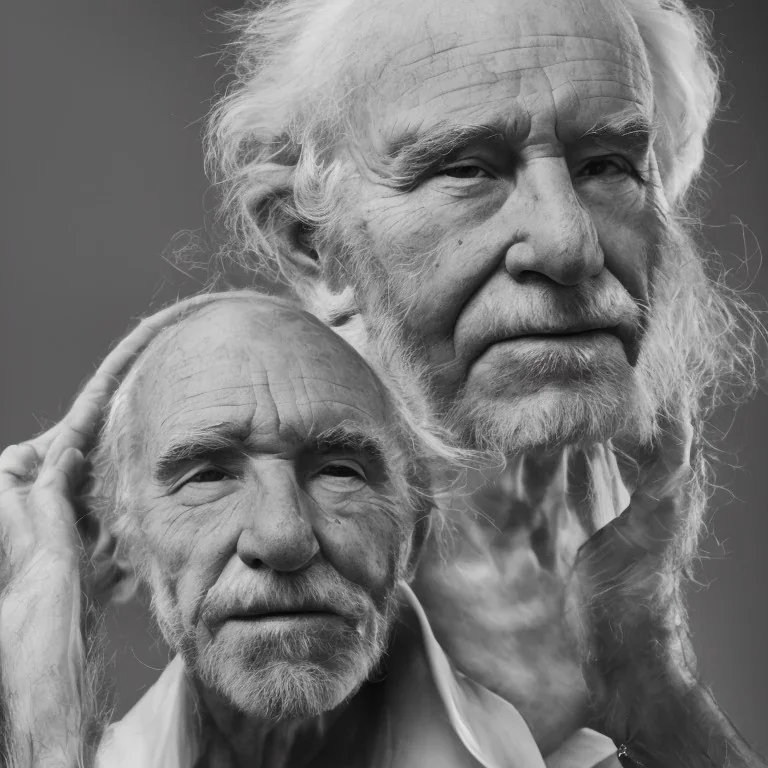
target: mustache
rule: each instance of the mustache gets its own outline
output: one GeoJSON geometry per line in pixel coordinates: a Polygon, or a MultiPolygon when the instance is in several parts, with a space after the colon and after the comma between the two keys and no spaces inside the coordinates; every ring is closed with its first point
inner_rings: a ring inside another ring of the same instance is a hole
{"type": "Polygon", "coordinates": [[[200,610],[200,618],[206,626],[215,627],[227,619],[238,616],[254,616],[277,613],[322,612],[334,613],[356,624],[378,610],[372,598],[363,588],[347,580],[331,567],[325,564],[317,564],[300,573],[254,572],[247,579],[241,575],[217,582],[204,598],[200,610]]]}
{"type": "Polygon", "coordinates": [[[538,335],[568,335],[596,330],[604,330],[618,336],[631,360],[636,360],[641,340],[648,325],[649,306],[633,299],[620,283],[611,281],[600,285],[582,284],[565,288],[549,287],[545,290],[522,291],[512,303],[499,295],[484,300],[485,307],[476,307],[472,314],[483,318],[483,324],[472,335],[479,341],[468,351],[470,361],[475,361],[490,345],[515,338],[538,335]]]}

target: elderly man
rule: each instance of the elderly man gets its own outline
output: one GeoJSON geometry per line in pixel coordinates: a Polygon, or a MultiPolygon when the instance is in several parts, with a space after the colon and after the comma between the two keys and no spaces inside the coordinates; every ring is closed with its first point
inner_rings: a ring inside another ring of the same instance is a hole
{"type": "Polygon", "coordinates": [[[491,486],[479,478],[473,507],[484,514],[473,524],[463,521],[450,559],[426,556],[416,583],[439,638],[459,668],[519,706],[545,752],[579,722],[596,721],[638,765],[717,765],[750,754],[696,680],[681,591],[704,510],[708,472],[702,449],[704,420],[728,382],[750,383],[755,326],[739,301],[713,279],[686,227],[688,194],[703,160],[705,135],[717,102],[717,79],[703,22],[680,0],[426,0],[417,4],[396,0],[282,0],[244,10],[236,20],[240,41],[234,81],[212,117],[208,146],[224,196],[228,228],[242,263],[280,278],[310,308],[345,335],[381,373],[404,381],[415,412],[434,413],[470,448],[489,449],[508,458],[511,469],[491,486]],[[609,550],[605,533],[589,540],[602,567],[576,602],[577,626],[565,619],[575,550],[624,507],[625,490],[645,485],[648,447],[678,480],[683,466],[659,437],[671,429],[681,434],[693,425],[692,479],[680,484],[681,508],[665,528],[657,530],[655,552],[609,550]],[[579,446],[591,458],[576,484],[566,482],[563,446],[579,446]]]}
{"type": "MultiPolygon", "coordinates": [[[[126,561],[150,589],[155,617],[176,658],[127,717],[107,730],[95,762],[102,767],[283,766],[545,766],[525,721],[510,704],[452,670],[407,582],[429,523],[430,501],[423,440],[370,368],[344,342],[314,318],[278,300],[246,293],[214,295],[182,306],[134,362],[111,401],[99,443],[91,457],[94,481],[85,501],[103,528],[93,559],[114,589],[117,564],[126,561]],[[397,632],[390,632],[400,610],[397,632]]],[[[66,704],[77,703],[77,693],[67,700],[65,685],[50,684],[55,668],[83,665],[82,654],[70,648],[58,659],[54,649],[66,648],[76,596],[57,593],[73,574],[54,573],[48,575],[41,618],[27,616],[14,639],[3,633],[4,677],[8,691],[8,658],[22,654],[13,644],[45,637],[21,666],[27,680],[11,688],[11,701],[32,709],[29,762],[22,751],[11,752],[10,765],[74,765],[70,749],[87,747],[66,704]],[[39,695],[47,684],[62,712],[43,720],[54,736],[69,729],[69,739],[36,739],[47,703],[39,695]],[[34,683],[37,668],[48,682],[34,683]]],[[[36,554],[39,563],[51,551],[74,550],[72,510],[63,502],[75,492],[80,461],[71,438],[50,449],[23,515],[37,518],[36,554]],[[58,506],[46,503],[44,490],[58,484],[58,506]]],[[[557,766],[617,765],[611,740],[582,729],[547,764],[557,766]]],[[[9,476],[15,459],[17,484],[33,451],[27,445],[3,456],[4,492],[14,492],[9,476]]],[[[6,499],[1,523],[13,550],[29,520],[15,519],[6,499]]],[[[17,567],[11,591],[21,596],[33,573],[17,567]]]]}

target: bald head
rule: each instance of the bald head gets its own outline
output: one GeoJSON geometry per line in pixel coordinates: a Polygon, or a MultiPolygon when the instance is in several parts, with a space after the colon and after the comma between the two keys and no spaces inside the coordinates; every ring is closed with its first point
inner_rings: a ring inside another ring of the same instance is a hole
{"type": "Polygon", "coordinates": [[[163,330],[137,359],[121,388],[122,394],[129,390],[131,397],[151,401],[158,386],[162,392],[177,366],[198,366],[205,357],[215,368],[215,361],[234,360],[246,351],[261,360],[265,371],[286,372],[286,368],[303,367],[310,375],[336,379],[382,399],[386,397],[386,391],[366,362],[344,341],[316,318],[299,308],[275,297],[255,293],[239,292],[232,295],[225,294],[213,295],[209,304],[190,307],[189,313],[182,313],[175,324],[163,330]]]}

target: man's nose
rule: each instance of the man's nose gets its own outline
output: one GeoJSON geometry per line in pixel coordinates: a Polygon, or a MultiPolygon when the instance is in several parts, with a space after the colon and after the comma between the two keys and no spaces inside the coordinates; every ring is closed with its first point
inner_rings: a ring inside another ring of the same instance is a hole
{"type": "Polygon", "coordinates": [[[244,511],[243,528],[237,541],[237,554],[248,567],[254,568],[265,567],[276,571],[287,572],[299,571],[307,567],[315,560],[320,548],[315,535],[307,502],[296,480],[293,469],[287,466],[280,466],[276,464],[262,471],[254,482],[253,500],[244,511]]]}
{"type": "Polygon", "coordinates": [[[521,176],[514,213],[518,232],[516,240],[508,249],[504,265],[513,278],[522,280],[535,276],[544,277],[560,285],[573,286],[598,275],[604,267],[604,257],[590,213],[578,198],[565,160],[561,158],[545,158],[531,161],[521,176]]]}

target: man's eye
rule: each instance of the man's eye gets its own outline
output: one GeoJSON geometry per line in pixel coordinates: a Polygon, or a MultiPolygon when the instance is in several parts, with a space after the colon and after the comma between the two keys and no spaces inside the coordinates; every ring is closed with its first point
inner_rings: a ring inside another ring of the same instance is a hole
{"type": "Polygon", "coordinates": [[[636,176],[638,175],[633,165],[625,159],[619,156],[612,156],[594,158],[585,163],[579,171],[579,175],[588,177],[625,175],[636,176]]]}
{"type": "Polygon", "coordinates": [[[348,461],[334,461],[324,466],[318,473],[320,475],[335,478],[349,478],[362,480],[366,480],[366,476],[364,470],[356,462],[348,461]]]}
{"type": "Polygon", "coordinates": [[[491,174],[479,165],[467,164],[447,167],[442,169],[438,175],[446,176],[459,179],[470,179],[491,178],[491,174]]]}
{"type": "Polygon", "coordinates": [[[198,472],[192,476],[186,481],[189,483],[211,483],[220,482],[230,477],[227,473],[219,469],[214,468],[210,468],[198,472]]]}

